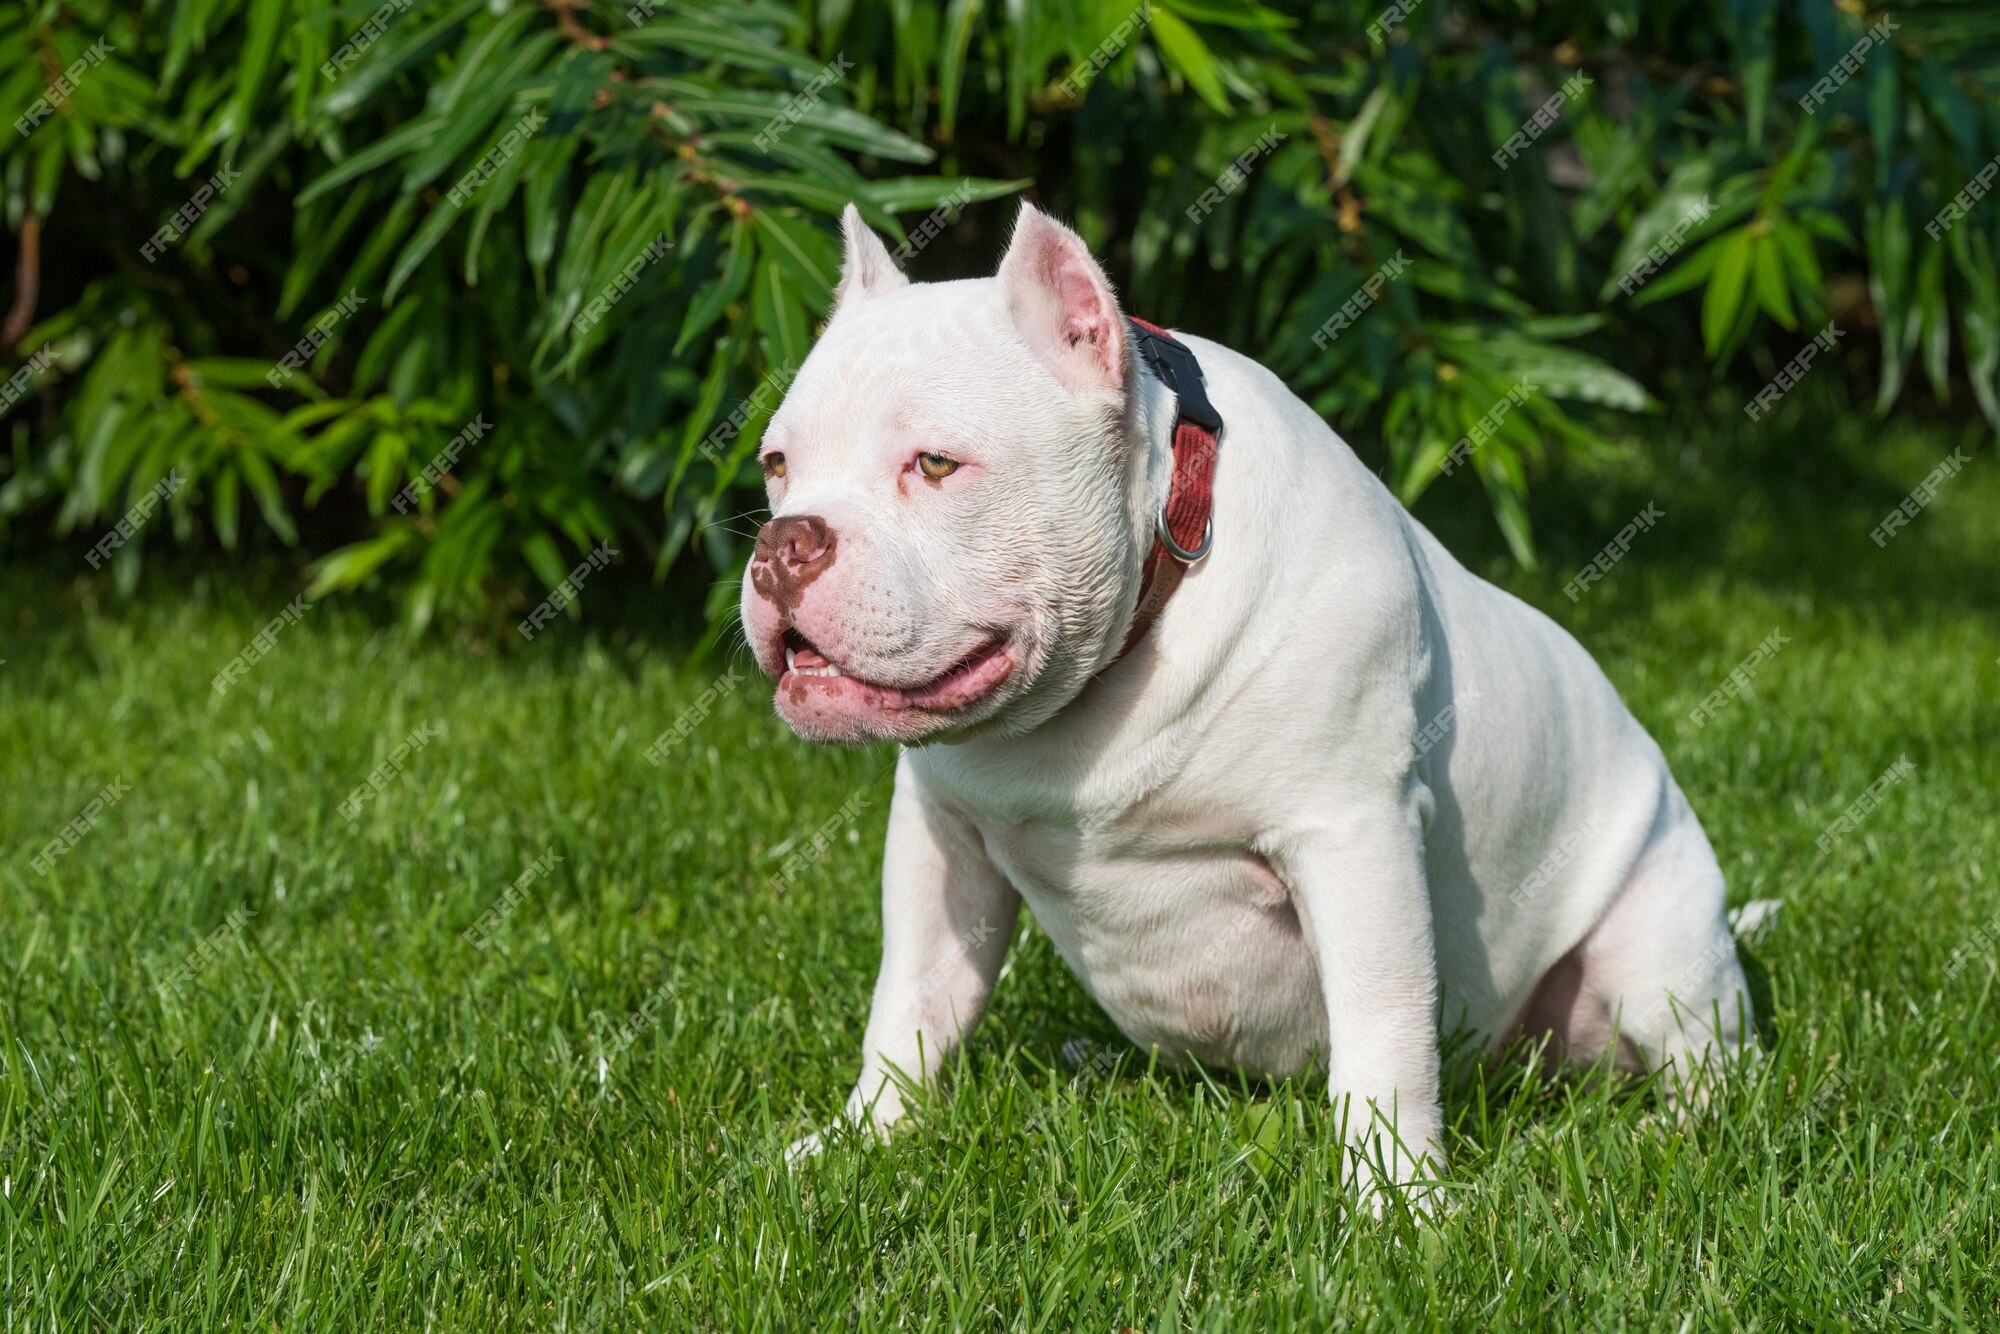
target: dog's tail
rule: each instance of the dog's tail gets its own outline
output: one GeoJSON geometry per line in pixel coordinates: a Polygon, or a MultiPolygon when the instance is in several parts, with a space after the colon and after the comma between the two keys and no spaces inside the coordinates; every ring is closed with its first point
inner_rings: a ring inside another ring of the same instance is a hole
{"type": "Polygon", "coordinates": [[[1782,901],[1774,899],[1761,899],[1748,902],[1728,912],[1727,919],[1733,933],[1741,942],[1753,944],[1771,928],[1783,906],[1782,901]]]}

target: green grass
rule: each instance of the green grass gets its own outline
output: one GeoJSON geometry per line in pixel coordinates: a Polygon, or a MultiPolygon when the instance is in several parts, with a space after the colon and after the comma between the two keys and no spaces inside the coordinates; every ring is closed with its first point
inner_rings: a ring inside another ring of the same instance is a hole
{"type": "Polygon", "coordinates": [[[68,551],[13,567],[0,589],[0,1195],[8,1328],[1038,1328],[1309,1327],[1990,1328],[2000,1319],[1997,950],[2000,944],[2000,464],[1989,447],[1885,550],[1866,533],[1961,436],[1950,430],[1785,420],[1756,444],[1731,427],[1671,434],[1644,459],[1540,497],[1546,570],[1506,576],[1483,529],[1439,509],[1446,538],[1577,630],[1661,741],[1719,850],[1735,901],[1776,896],[1788,907],[1752,953],[1770,994],[1766,1060],[1708,1112],[1679,1125],[1644,1090],[1492,1072],[1452,1096],[1451,1208],[1432,1225],[1348,1215],[1321,1090],[1150,1071],[1142,1055],[1075,1073],[1060,1055],[1071,1038],[1118,1038],[1028,924],[990,1016],[941,1095],[885,1148],[842,1146],[792,1174],[773,1151],[835,1110],[854,1072],[875,962],[888,753],[809,750],[783,732],[754,673],[727,691],[664,768],[642,756],[727,665],[686,665],[679,635],[558,626],[531,645],[404,640],[366,608],[316,606],[223,698],[209,682],[296,586],[156,565],[135,604],[118,608],[68,551]],[[1668,517],[1575,606],[1561,583],[1651,498],[1668,517]],[[1775,627],[1791,641],[1705,729],[1686,713],[1775,627]],[[351,824],[337,808],[413,728],[442,728],[351,824]],[[1822,854],[1814,839],[1901,755],[1917,766],[1849,836],[1822,854]],[[131,787],[44,877],[29,859],[114,778],[131,787]],[[461,935],[550,849],[559,857],[479,949],[461,935]],[[822,828],[832,850],[779,887],[773,874],[822,828]],[[178,995],[171,979],[206,939],[216,958],[178,995]]]}

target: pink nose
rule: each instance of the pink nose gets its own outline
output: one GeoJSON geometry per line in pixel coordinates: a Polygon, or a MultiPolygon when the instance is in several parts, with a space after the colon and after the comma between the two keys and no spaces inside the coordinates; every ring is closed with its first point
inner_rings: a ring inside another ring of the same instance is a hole
{"type": "Polygon", "coordinates": [[[817,515],[775,517],[762,526],[757,537],[751,563],[751,583],[759,595],[786,613],[796,608],[806,586],[835,562],[837,539],[832,529],[817,515]]]}

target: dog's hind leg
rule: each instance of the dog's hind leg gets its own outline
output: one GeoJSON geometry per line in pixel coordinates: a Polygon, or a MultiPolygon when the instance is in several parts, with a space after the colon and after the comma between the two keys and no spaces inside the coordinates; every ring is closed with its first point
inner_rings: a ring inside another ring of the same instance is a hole
{"type": "Polygon", "coordinates": [[[1649,1070],[1666,1070],[1670,1096],[1687,1105],[1705,1101],[1711,1081],[1750,1049],[1754,1032],[1749,991],[1724,906],[1725,888],[1722,873],[1706,836],[1677,786],[1669,786],[1651,839],[1612,905],[1575,951],[1580,996],[1576,1013],[1588,1017],[1588,1032],[1571,1033],[1570,1046],[1579,1057],[1602,1051],[1614,1026],[1621,1051],[1649,1070]]]}

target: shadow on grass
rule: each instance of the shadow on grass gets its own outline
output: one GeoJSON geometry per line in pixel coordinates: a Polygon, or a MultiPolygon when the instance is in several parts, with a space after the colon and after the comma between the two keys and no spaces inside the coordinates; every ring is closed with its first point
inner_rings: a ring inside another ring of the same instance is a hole
{"type": "MultiPolygon", "coordinates": [[[[1003,993],[978,1040],[954,1053],[940,1091],[907,1090],[911,1108],[939,1134],[950,1137],[993,1130],[1013,1109],[1009,1094],[1017,1089],[1037,1105],[1012,1128],[1034,1134],[1089,1126],[1097,1101],[1156,1089],[1172,1104],[1188,1108],[1207,1090],[1230,1125],[1260,1105],[1301,1103],[1308,1109],[1303,1128],[1308,1134],[1331,1135],[1336,1116],[1327,1102],[1324,1063],[1282,1078],[1265,1078],[1233,1070],[1171,1061],[1164,1054],[1132,1045],[1057,960],[1046,937],[1037,929],[1019,942],[1014,994],[1003,993]],[[969,1125],[955,1099],[978,1109],[969,1125]]],[[[1442,1102],[1451,1180],[1460,1162],[1479,1175],[1493,1152],[1519,1152],[1539,1125],[1557,1125],[1582,1102],[1619,1121],[1633,1121],[1664,1106],[1660,1074],[1618,1070],[1607,1057],[1589,1065],[1545,1061],[1550,1036],[1517,1039],[1492,1051],[1472,1035],[1461,1033],[1442,1038],[1442,1102]]],[[[1781,1039],[1769,970],[1749,943],[1737,942],[1756,1016],[1754,1042],[1766,1060],[1778,1051],[1781,1039]]]]}

